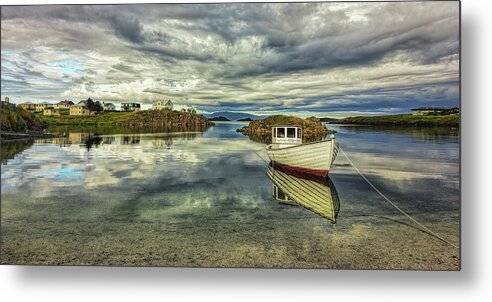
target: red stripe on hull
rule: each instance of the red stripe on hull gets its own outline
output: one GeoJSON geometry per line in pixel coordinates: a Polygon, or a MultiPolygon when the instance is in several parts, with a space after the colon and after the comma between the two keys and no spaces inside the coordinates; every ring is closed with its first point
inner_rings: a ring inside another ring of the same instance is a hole
{"type": "Polygon", "coordinates": [[[271,161],[270,164],[271,167],[284,173],[291,175],[295,177],[313,181],[323,184],[326,184],[327,180],[326,179],[328,175],[329,170],[319,170],[292,166],[271,161]]]}

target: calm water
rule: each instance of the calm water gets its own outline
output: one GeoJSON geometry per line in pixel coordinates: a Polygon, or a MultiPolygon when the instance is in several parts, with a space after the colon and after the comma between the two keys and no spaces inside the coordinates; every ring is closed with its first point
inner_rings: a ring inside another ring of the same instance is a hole
{"type": "MultiPolygon", "coordinates": [[[[302,207],[280,204],[272,198],[272,185],[266,173],[264,146],[234,131],[241,123],[218,123],[204,133],[143,134],[91,136],[74,132],[66,139],[55,139],[17,147],[1,165],[1,191],[2,263],[194,266],[371,268],[390,269],[458,269],[459,251],[421,231],[378,196],[348,165],[346,159],[340,153],[331,172],[332,189],[337,191],[340,206],[336,224],[302,207]]],[[[447,130],[394,130],[330,125],[343,148],[376,185],[406,211],[453,243],[459,243],[459,136],[447,130]]]]}

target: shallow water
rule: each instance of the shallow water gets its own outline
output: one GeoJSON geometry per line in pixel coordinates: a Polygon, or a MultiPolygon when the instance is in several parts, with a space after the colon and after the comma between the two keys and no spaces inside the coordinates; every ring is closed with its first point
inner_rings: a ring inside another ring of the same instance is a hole
{"type": "MultiPolygon", "coordinates": [[[[351,168],[341,153],[329,175],[341,204],[336,224],[302,207],[282,204],[272,199],[272,184],[266,174],[267,168],[263,146],[234,131],[241,123],[218,123],[204,133],[142,134],[120,135],[94,135],[71,133],[68,138],[37,141],[13,157],[3,161],[1,175],[1,201],[2,263],[37,264],[64,264],[250,267],[316,267],[358,269],[459,269],[459,251],[420,230],[377,195],[351,168]]],[[[455,132],[432,129],[385,129],[330,125],[342,147],[377,186],[403,209],[452,243],[459,243],[459,138],[455,132]]]]}

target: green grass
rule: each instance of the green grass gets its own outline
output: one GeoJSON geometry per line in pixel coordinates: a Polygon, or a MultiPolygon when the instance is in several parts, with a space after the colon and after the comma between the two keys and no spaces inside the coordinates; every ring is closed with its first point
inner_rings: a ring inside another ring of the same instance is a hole
{"type": "Polygon", "coordinates": [[[411,126],[459,126],[460,120],[460,115],[427,115],[423,116],[407,114],[403,114],[399,115],[370,116],[363,116],[349,117],[339,120],[335,123],[348,124],[375,125],[388,125],[411,126]]]}
{"type": "Polygon", "coordinates": [[[62,126],[66,125],[73,126],[107,126],[121,123],[127,121],[131,117],[137,113],[135,112],[104,112],[98,115],[90,116],[72,116],[68,115],[54,116],[45,116],[40,113],[36,114],[39,118],[50,126],[62,126]]]}
{"type": "Polygon", "coordinates": [[[123,124],[136,114],[136,112],[104,112],[100,114],[91,116],[72,116],[68,115],[52,116],[45,116],[41,113],[36,113],[36,116],[46,124],[48,125],[48,131],[55,133],[64,133],[72,131],[90,132],[110,134],[121,133],[132,133],[131,129],[127,129],[123,124]]]}
{"type": "Polygon", "coordinates": [[[168,110],[145,110],[136,112],[103,112],[97,115],[85,116],[72,116],[68,115],[52,116],[45,116],[40,113],[36,114],[42,121],[48,125],[48,131],[55,133],[60,133],[72,131],[79,131],[110,134],[121,133],[133,133],[137,131],[154,132],[189,131],[201,131],[213,124],[202,116],[194,113],[168,110]]]}

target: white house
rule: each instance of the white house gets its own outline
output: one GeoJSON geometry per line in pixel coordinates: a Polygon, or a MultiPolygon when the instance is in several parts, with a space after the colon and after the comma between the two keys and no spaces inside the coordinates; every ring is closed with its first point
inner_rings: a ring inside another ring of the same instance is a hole
{"type": "Polygon", "coordinates": [[[71,101],[65,100],[59,102],[53,106],[56,109],[68,109],[75,104],[71,101]]]}
{"type": "Polygon", "coordinates": [[[141,105],[138,103],[121,103],[121,107],[122,111],[140,111],[141,109],[141,105]]]}
{"type": "Polygon", "coordinates": [[[172,101],[170,100],[158,100],[153,102],[153,109],[158,110],[166,109],[170,110],[173,110],[174,105],[172,101]]]}
{"type": "Polygon", "coordinates": [[[48,102],[44,102],[40,103],[36,103],[35,106],[35,111],[38,112],[43,112],[44,109],[49,108],[53,108],[53,104],[47,103],[48,102]]]}

